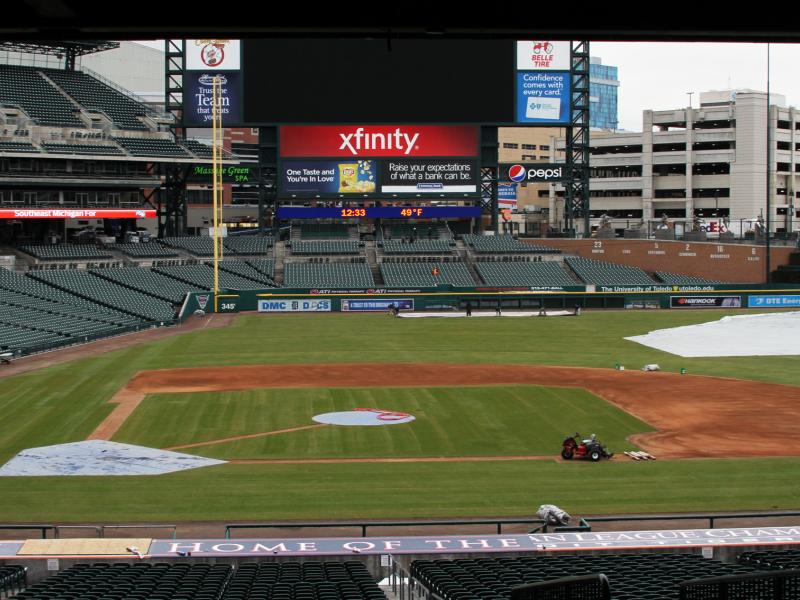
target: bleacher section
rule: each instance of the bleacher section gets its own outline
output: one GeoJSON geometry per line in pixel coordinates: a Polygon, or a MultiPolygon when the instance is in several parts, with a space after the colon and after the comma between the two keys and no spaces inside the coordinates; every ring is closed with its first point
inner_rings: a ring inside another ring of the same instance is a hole
{"type": "Polygon", "coordinates": [[[213,239],[210,237],[195,237],[183,236],[181,237],[168,237],[158,240],[161,243],[170,247],[180,249],[196,256],[213,256],[214,251],[213,246],[213,239]]]}
{"type": "Polygon", "coordinates": [[[704,285],[719,284],[724,282],[716,280],[712,280],[700,277],[688,275],[677,274],[666,272],[655,272],[656,277],[661,280],[664,284],[671,285],[704,285]]]}
{"type": "Polygon", "coordinates": [[[242,236],[228,237],[224,239],[224,246],[231,253],[241,255],[265,255],[270,254],[271,249],[274,244],[274,238],[271,236],[242,236]]]}
{"type": "Polygon", "coordinates": [[[300,233],[300,239],[309,240],[339,238],[350,238],[349,226],[344,224],[327,224],[305,223],[298,226],[294,226],[300,233]]]}
{"type": "Polygon", "coordinates": [[[304,288],[319,287],[342,289],[370,288],[376,286],[368,263],[323,263],[295,262],[285,264],[284,277],[284,287],[304,288]]]}
{"type": "Polygon", "coordinates": [[[213,158],[213,150],[211,146],[202,143],[196,140],[184,140],[180,143],[183,146],[195,155],[201,158],[213,158]]]}
{"type": "Polygon", "coordinates": [[[475,267],[484,283],[491,286],[538,287],[563,286],[577,286],[582,284],[574,280],[561,266],[561,262],[551,261],[542,262],[475,262],[475,267]]]}
{"type": "Polygon", "coordinates": [[[115,141],[127,151],[134,156],[157,156],[177,158],[191,158],[190,154],[182,147],[173,141],[166,139],[134,138],[115,138],[115,141]]]}
{"type": "Polygon", "coordinates": [[[38,271],[31,273],[31,277],[53,286],[61,288],[87,298],[97,303],[112,306],[148,321],[159,322],[172,322],[175,317],[175,309],[170,303],[146,294],[129,289],[93,275],[85,271],[67,270],[65,271],[38,271]]]}
{"type": "Polygon", "coordinates": [[[272,261],[262,261],[264,267],[263,271],[251,264],[251,261],[227,259],[219,263],[219,269],[226,272],[237,275],[264,285],[267,287],[274,287],[274,283],[272,280],[272,261]]]}
{"type": "Polygon", "coordinates": [[[328,255],[351,254],[360,254],[359,242],[352,240],[317,240],[313,241],[296,241],[291,243],[291,250],[293,255],[328,255]]]}
{"type": "Polygon", "coordinates": [[[91,270],[92,275],[111,281],[115,283],[141,292],[177,305],[183,302],[187,292],[192,291],[201,291],[207,288],[191,285],[146,268],[129,267],[131,268],[115,268],[91,270]]]}
{"type": "Polygon", "coordinates": [[[17,565],[0,566],[0,594],[8,598],[12,592],[20,591],[26,586],[27,568],[17,565]]]}
{"type": "Polygon", "coordinates": [[[654,553],[646,554],[574,555],[550,555],[500,559],[486,558],[455,560],[416,560],[411,565],[411,577],[422,583],[424,587],[444,600],[483,600],[508,598],[512,588],[521,585],[569,577],[602,573],[606,575],[611,585],[612,597],[616,600],[678,600],[678,583],[692,579],[754,572],[752,567],[728,564],[715,560],[703,558],[700,554],[671,554],[654,553]]]}
{"type": "MultiPolygon", "coordinates": [[[[152,267],[153,271],[174,279],[182,281],[199,290],[209,290],[213,288],[213,268],[206,264],[197,264],[195,265],[169,266],[152,267]]],[[[258,277],[256,273],[252,278],[246,278],[221,268],[218,274],[220,288],[238,290],[270,288],[272,282],[263,276],[261,281],[255,281],[258,277]]]]}
{"type": "Polygon", "coordinates": [[[148,112],[145,107],[132,99],[92,77],[79,71],[70,71],[50,69],[44,69],[43,73],[58,85],[82,106],[91,111],[99,111],[105,114],[119,129],[130,130],[147,130],[148,128],[135,117],[144,115],[148,112]]]}
{"type": "MultiPolygon", "coordinates": [[[[249,259],[244,261],[261,274],[264,275],[271,280],[274,279],[274,262],[270,259],[249,259]]],[[[224,265],[229,261],[224,261],[224,265]]]]}
{"type": "Polygon", "coordinates": [[[364,565],[360,562],[348,561],[343,563],[339,562],[308,562],[248,563],[241,564],[236,571],[222,600],[294,599],[299,600],[385,600],[386,596],[381,591],[364,565]]]}
{"type": "Polygon", "coordinates": [[[623,285],[652,285],[657,283],[641,269],[633,267],[580,257],[565,257],[565,263],[586,283],[606,286],[623,285]]]}
{"type": "Polygon", "coordinates": [[[18,249],[41,260],[83,260],[110,259],[113,255],[99,249],[95,246],[88,244],[55,244],[51,245],[28,245],[22,246],[18,249]]]}
{"type": "Polygon", "coordinates": [[[383,231],[383,236],[384,240],[389,240],[407,238],[424,239],[437,240],[435,239],[448,240],[452,239],[452,235],[447,226],[443,224],[438,224],[434,223],[430,224],[416,224],[403,223],[399,224],[392,224],[385,227],[383,231]]]}
{"type": "Polygon", "coordinates": [[[84,123],[76,115],[79,109],[71,103],[34,68],[5,65],[0,65],[0,104],[20,107],[31,119],[40,125],[52,126],[85,127],[84,123]]]}
{"type": "Polygon", "coordinates": [[[165,258],[178,257],[179,253],[176,251],[151,241],[144,243],[128,243],[109,245],[108,249],[120,252],[128,256],[135,258],[165,258]]]}
{"type": "Polygon", "coordinates": [[[9,153],[21,153],[19,152],[34,153],[39,151],[29,142],[6,141],[0,141],[0,153],[8,152],[9,153]]]}
{"type": "Polygon", "coordinates": [[[91,564],[77,564],[29,587],[15,597],[20,600],[51,600],[58,598],[62,600],[115,599],[119,600],[150,599],[215,600],[221,598],[233,572],[232,565],[189,564],[183,563],[172,564],[162,563],[155,564],[139,563],[131,565],[123,563],[95,563],[91,564]]]}
{"type": "Polygon", "coordinates": [[[42,146],[47,152],[61,154],[77,154],[100,155],[118,155],[123,156],[124,152],[118,147],[114,145],[88,144],[79,144],[75,143],[71,144],[50,142],[42,142],[42,146]]]}
{"type": "Polygon", "coordinates": [[[451,246],[449,241],[435,239],[431,240],[423,239],[416,239],[412,242],[406,243],[401,240],[385,240],[382,244],[382,249],[385,254],[449,254],[455,249],[451,246]]]}
{"type": "Polygon", "coordinates": [[[380,271],[387,287],[434,287],[438,285],[451,285],[461,287],[471,287],[476,284],[469,272],[465,263],[461,262],[441,262],[407,263],[383,262],[380,266],[380,271]],[[439,271],[438,275],[432,274],[435,269],[439,271]]]}
{"type": "Polygon", "coordinates": [[[474,252],[484,254],[534,253],[545,254],[558,254],[562,252],[558,249],[542,245],[532,244],[526,244],[521,242],[517,239],[510,235],[489,236],[473,234],[465,234],[462,239],[474,252]]]}

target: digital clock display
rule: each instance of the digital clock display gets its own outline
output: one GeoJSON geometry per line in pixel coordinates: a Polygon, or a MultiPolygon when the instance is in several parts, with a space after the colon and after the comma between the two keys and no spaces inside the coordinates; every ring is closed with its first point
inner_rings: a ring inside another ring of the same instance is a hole
{"type": "Polygon", "coordinates": [[[443,206],[405,207],[366,207],[360,208],[338,207],[334,208],[290,207],[282,206],[277,208],[277,217],[282,220],[303,219],[370,218],[385,218],[410,219],[419,218],[423,219],[432,218],[478,218],[481,214],[481,208],[474,206],[443,206]]]}

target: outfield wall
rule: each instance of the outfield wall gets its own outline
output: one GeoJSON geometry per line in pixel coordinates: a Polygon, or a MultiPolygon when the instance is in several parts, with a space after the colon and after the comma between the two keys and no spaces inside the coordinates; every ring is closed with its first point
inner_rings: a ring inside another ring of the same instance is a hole
{"type": "MultiPolygon", "coordinates": [[[[564,239],[547,238],[531,240],[531,243],[557,248],[568,254],[636,267],[649,272],[663,271],[737,283],[762,282],[766,280],[766,247],[762,246],[713,242],[695,242],[625,239],[564,239]]],[[[771,270],[776,270],[778,266],[788,264],[790,253],[797,252],[796,248],[782,246],[770,248],[771,270]]]]}

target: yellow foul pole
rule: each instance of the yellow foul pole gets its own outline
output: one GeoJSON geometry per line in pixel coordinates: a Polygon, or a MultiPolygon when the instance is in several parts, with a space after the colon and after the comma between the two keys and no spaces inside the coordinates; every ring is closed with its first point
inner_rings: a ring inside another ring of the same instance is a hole
{"type": "Polygon", "coordinates": [[[220,232],[222,217],[222,123],[220,106],[221,100],[221,82],[219,77],[215,77],[213,81],[212,110],[212,141],[213,221],[213,251],[214,255],[213,272],[214,312],[218,312],[219,280],[219,262],[222,257],[222,239],[220,232]]]}

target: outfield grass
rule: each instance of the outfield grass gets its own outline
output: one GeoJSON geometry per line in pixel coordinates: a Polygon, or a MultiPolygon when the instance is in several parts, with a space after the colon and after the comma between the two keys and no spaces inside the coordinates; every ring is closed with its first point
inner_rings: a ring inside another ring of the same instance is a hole
{"type": "Polygon", "coordinates": [[[463,387],[348,389],[267,389],[220,393],[161,394],[148,396],[113,440],[153,447],[164,447],[313,425],[313,415],[364,408],[380,408],[410,413],[417,419],[410,423],[376,427],[352,427],[332,426],[192,448],[184,451],[204,456],[225,459],[377,457],[433,457],[554,455],[559,452],[564,437],[576,431],[595,432],[602,441],[618,452],[636,448],[625,440],[628,435],[653,430],[644,423],[583,389],[530,386],[477,386],[463,387]]]}
{"type": "MultiPolygon", "coordinates": [[[[561,465],[547,462],[372,465],[229,465],[158,477],[53,478],[0,478],[0,521],[113,521],[298,518],[417,517],[529,514],[541,502],[554,502],[575,513],[800,508],[799,459],[780,459],[581,464],[561,465]]],[[[622,339],[656,329],[704,322],[745,311],[586,312],[579,318],[527,319],[391,319],[383,315],[251,315],[239,317],[232,328],[198,331],[0,380],[0,461],[5,462],[22,449],[85,439],[112,410],[108,400],[139,370],[210,365],[357,362],[419,362],[574,365],[611,368],[618,361],[630,368],[656,362],[665,370],[714,375],[800,385],[800,356],[684,359],[622,339]]],[[[172,434],[184,435],[185,427],[172,426],[172,434]]],[[[183,406],[183,422],[192,413],[183,406]]]]}

